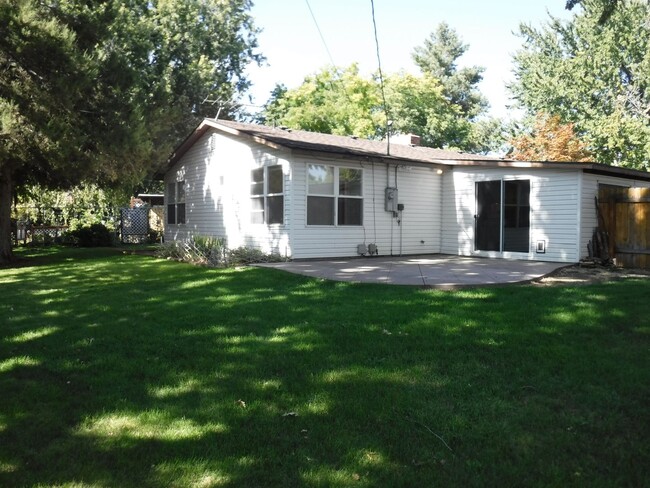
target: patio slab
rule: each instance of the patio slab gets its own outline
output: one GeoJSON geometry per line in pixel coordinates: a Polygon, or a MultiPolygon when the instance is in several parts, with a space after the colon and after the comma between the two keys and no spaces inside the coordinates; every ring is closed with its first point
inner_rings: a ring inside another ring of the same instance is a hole
{"type": "Polygon", "coordinates": [[[495,285],[524,282],[540,278],[567,264],[561,263],[456,256],[448,255],[427,255],[423,256],[334,258],[319,260],[302,260],[278,263],[265,263],[258,266],[284,270],[293,273],[331,280],[370,283],[379,283],[444,288],[454,288],[468,286],[495,285]]]}

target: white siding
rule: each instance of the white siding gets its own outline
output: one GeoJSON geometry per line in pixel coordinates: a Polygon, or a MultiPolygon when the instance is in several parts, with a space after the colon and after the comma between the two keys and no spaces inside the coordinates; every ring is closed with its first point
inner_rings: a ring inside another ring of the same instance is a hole
{"type": "Polygon", "coordinates": [[[577,245],[579,234],[578,228],[580,172],[572,170],[557,170],[513,168],[472,168],[454,167],[453,170],[446,171],[443,180],[443,221],[442,252],[449,254],[486,256],[564,262],[575,262],[579,260],[577,245]],[[525,179],[530,180],[530,203],[531,207],[530,238],[530,249],[529,253],[485,252],[474,251],[476,202],[475,189],[476,181],[525,179]],[[540,255],[534,251],[537,241],[545,241],[546,253],[540,255]]]}
{"type": "Polygon", "coordinates": [[[626,187],[650,187],[650,182],[623,178],[584,173],[583,175],[581,205],[580,246],[580,258],[588,257],[588,243],[592,238],[594,229],[598,226],[595,202],[595,198],[598,194],[598,187],[600,184],[626,187]]]}
{"type": "Polygon", "coordinates": [[[357,244],[376,243],[380,255],[440,253],[441,216],[440,211],[440,177],[433,168],[400,166],[397,170],[397,185],[399,192],[399,202],[405,205],[400,225],[390,212],[384,210],[384,189],[388,186],[395,186],[395,166],[382,163],[356,162],[302,157],[294,160],[292,173],[293,177],[294,219],[292,223],[292,240],[295,258],[341,257],[357,255],[357,244]],[[307,226],[307,166],[311,163],[363,169],[363,226],[307,226]]]}
{"type": "Polygon", "coordinates": [[[597,223],[594,201],[599,184],[649,187],[650,183],[630,179],[595,175],[572,169],[450,167],[440,176],[435,168],[400,165],[354,160],[334,156],[330,158],[298,155],[289,150],[276,150],[260,144],[211,130],[202,136],[165,175],[165,184],[185,180],[186,224],[165,225],[165,240],[186,239],[196,236],[224,236],[230,248],[247,246],[296,258],[344,257],[357,255],[357,245],[375,243],[381,255],[440,253],[488,256],[562,262],[576,262],[587,254],[587,244],[597,223]],[[474,216],[476,212],[475,185],[477,181],[530,179],[531,220],[529,253],[474,252],[474,216]],[[363,226],[307,226],[307,165],[311,163],[363,169],[363,226]],[[284,224],[251,224],[251,169],[281,164],[284,175],[284,224]],[[398,186],[400,203],[405,204],[401,222],[392,214],[384,210],[384,188],[398,186]],[[545,242],[546,252],[542,254],[534,251],[538,241],[545,242]]]}
{"type": "Polygon", "coordinates": [[[291,201],[288,188],[291,177],[287,152],[276,151],[256,144],[252,147],[233,137],[209,131],[198,140],[166,174],[165,183],[185,180],[186,194],[186,224],[165,225],[165,240],[183,240],[195,236],[210,236],[225,237],[230,248],[247,246],[284,255],[291,255],[288,236],[288,223],[291,218],[291,201]],[[251,170],[260,166],[282,164],[284,175],[284,225],[251,224],[251,207],[250,194],[251,170]]]}

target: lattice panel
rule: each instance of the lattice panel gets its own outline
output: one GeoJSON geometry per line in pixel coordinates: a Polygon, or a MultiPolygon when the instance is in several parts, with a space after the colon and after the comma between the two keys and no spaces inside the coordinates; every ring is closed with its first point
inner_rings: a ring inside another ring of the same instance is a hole
{"type": "Polygon", "coordinates": [[[138,207],[134,208],[124,208],[120,210],[121,220],[121,239],[123,243],[142,243],[147,241],[149,228],[148,207],[138,207]]]}

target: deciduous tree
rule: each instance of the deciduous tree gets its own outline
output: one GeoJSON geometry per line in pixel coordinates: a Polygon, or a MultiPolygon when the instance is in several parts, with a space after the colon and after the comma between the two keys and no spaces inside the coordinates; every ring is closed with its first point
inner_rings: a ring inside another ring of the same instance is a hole
{"type": "MultiPolygon", "coordinates": [[[[270,125],[279,125],[310,131],[343,135],[353,135],[364,138],[381,139],[386,137],[386,113],[384,109],[379,80],[373,77],[363,78],[355,64],[343,70],[329,67],[307,77],[301,86],[289,90],[280,84],[276,86],[258,121],[270,125]]],[[[388,116],[392,122],[391,134],[400,133],[414,133],[420,135],[424,146],[486,151],[488,146],[483,137],[487,132],[474,131],[482,124],[476,125],[463,116],[459,106],[450,102],[444,95],[444,88],[438,79],[428,74],[417,76],[401,72],[385,76],[385,93],[388,116]]]]}
{"type": "Polygon", "coordinates": [[[592,161],[593,158],[585,143],[578,138],[574,130],[574,123],[562,124],[559,116],[550,116],[541,112],[536,118],[533,129],[530,133],[521,134],[511,139],[512,152],[509,156],[515,160],[538,161],[552,161],[581,162],[592,161]]]}
{"type": "Polygon", "coordinates": [[[381,102],[377,84],[371,79],[362,77],[355,63],[344,69],[327,67],[312,75],[307,76],[302,84],[297,88],[289,90],[278,84],[273,91],[260,119],[261,122],[272,125],[282,125],[297,129],[331,134],[354,135],[365,138],[377,137],[380,131],[379,127],[385,125],[385,118],[380,110],[381,102]]]}
{"type": "Polygon", "coordinates": [[[19,0],[4,0],[0,5],[0,262],[11,259],[10,208],[15,188],[32,182],[52,187],[65,187],[85,179],[109,183],[127,182],[141,178],[153,162],[160,161],[174,143],[207,112],[200,102],[207,96],[229,101],[249,85],[243,74],[247,62],[261,60],[256,51],[256,31],[249,16],[250,0],[132,0],[128,2],[105,0],[94,2],[19,0]]]}
{"type": "Polygon", "coordinates": [[[644,0],[621,0],[615,3],[602,0],[582,0],[577,14],[569,21],[552,18],[539,29],[526,24],[520,27],[520,34],[524,40],[524,47],[514,57],[516,81],[511,87],[514,96],[532,116],[540,111],[557,115],[563,123],[573,123],[575,130],[589,147],[598,162],[643,169],[650,169],[650,5],[644,0]],[[602,21],[603,5],[616,4],[608,14],[606,21],[602,21]]]}

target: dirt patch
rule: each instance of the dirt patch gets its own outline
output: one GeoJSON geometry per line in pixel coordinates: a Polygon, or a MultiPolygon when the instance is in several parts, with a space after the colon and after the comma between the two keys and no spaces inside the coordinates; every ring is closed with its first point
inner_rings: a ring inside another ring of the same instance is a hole
{"type": "Polygon", "coordinates": [[[644,269],[630,269],[611,266],[600,265],[591,263],[583,263],[561,268],[552,273],[533,282],[533,284],[540,286],[579,285],[586,285],[614,281],[631,278],[638,279],[650,279],[650,270],[644,269]]]}

